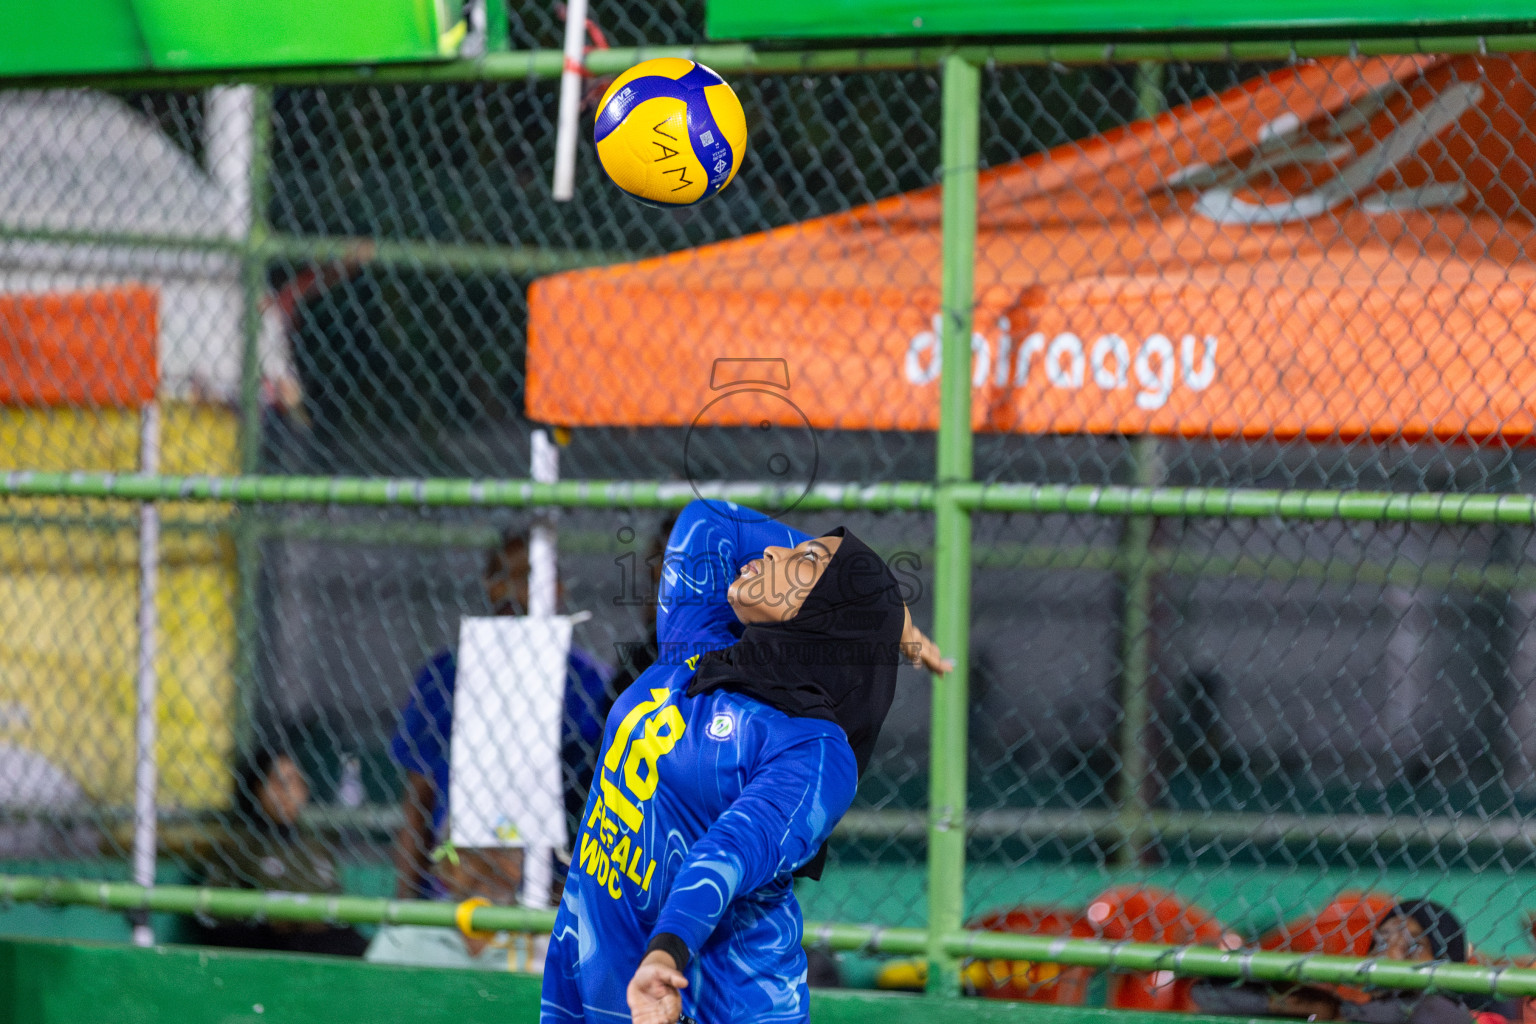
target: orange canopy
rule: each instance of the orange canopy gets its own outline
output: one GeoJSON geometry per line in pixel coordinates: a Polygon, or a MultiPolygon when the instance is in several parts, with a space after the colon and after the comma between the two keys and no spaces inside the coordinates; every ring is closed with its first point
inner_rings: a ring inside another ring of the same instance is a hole
{"type": "Polygon", "coordinates": [[[158,377],[157,293],[152,289],[135,285],[94,291],[36,295],[0,294],[0,405],[43,406],[79,405],[137,408],[155,400],[158,377]]]}
{"type": "MultiPolygon", "coordinates": [[[[972,417],[978,430],[1265,437],[1532,439],[1536,424],[1536,271],[1532,211],[1536,211],[1536,56],[1326,60],[1300,65],[1143,122],[983,172],[980,179],[972,417]]],[[[934,430],[938,421],[940,191],[930,187],[839,214],[668,256],[542,278],[530,291],[528,414],[559,425],[685,425],[694,422],[798,424],[791,402],[814,427],[934,430]],[[787,403],[766,388],[727,403],[711,385],[711,363],[718,357],[783,357],[792,371],[787,403]]]]}

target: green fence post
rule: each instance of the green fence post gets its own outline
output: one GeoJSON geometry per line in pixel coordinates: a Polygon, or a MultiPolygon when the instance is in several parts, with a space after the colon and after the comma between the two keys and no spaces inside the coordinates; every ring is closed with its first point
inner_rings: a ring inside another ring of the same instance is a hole
{"type": "Polygon", "coordinates": [[[977,181],[980,74],[977,66],[953,55],[944,61],[943,95],[941,408],[937,459],[938,492],[935,503],[934,638],[946,656],[954,658],[955,668],[947,677],[934,679],[930,768],[928,930],[929,992],[955,996],[959,990],[959,961],[944,946],[943,937],[961,927],[964,909],[964,885],[968,691],[967,683],[970,587],[970,511],[955,500],[951,489],[970,480],[972,473],[971,396],[972,358],[971,349],[977,207],[977,181]]]}
{"type": "Polygon", "coordinates": [[[1154,118],[1163,111],[1165,102],[1164,87],[1164,65],[1158,61],[1144,60],[1138,62],[1135,78],[1139,116],[1150,119],[1154,118]]]}
{"type": "MultiPolygon", "coordinates": [[[[1126,518],[1117,553],[1122,594],[1120,655],[1122,672],[1120,691],[1122,714],[1119,742],[1120,765],[1116,798],[1119,810],[1120,842],[1115,859],[1122,863],[1136,863],[1145,842],[1148,807],[1146,785],[1148,771],[1146,730],[1151,716],[1149,681],[1151,670],[1150,644],[1152,579],[1155,567],[1151,548],[1156,518],[1149,516],[1134,516],[1126,518]]],[[[1130,442],[1136,486],[1156,486],[1161,476],[1158,442],[1152,436],[1138,436],[1130,442]]]]}
{"type": "MultiPolygon", "coordinates": [[[[241,474],[250,475],[259,472],[261,445],[261,373],[259,344],[262,327],[262,305],[267,286],[266,244],[269,232],[267,212],[271,158],[272,91],[267,85],[253,87],[252,153],[250,171],[250,217],[242,255],[243,316],[239,440],[241,474]]],[[[243,749],[251,729],[255,696],[258,619],[258,582],[260,570],[260,536],[254,518],[257,506],[244,504],[238,506],[234,529],[237,587],[234,673],[237,696],[235,731],[236,750],[243,749]]]]}
{"type": "MultiPolygon", "coordinates": [[[[1124,864],[1137,862],[1147,837],[1147,730],[1151,713],[1149,683],[1150,669],[1151,584],[1154,567],[1151,547],[1156,521],[1151,517],[1133,517],[1126,519],[1116,555],[1122,591],[1120,658],[1122,667],[1120,695],[1123,716],[1119,738],[1120,767],[1116,797],[1119,810],[1120,837],[1115,859],[1124,864]]],[[[1152,61],[1141,61],[1136,68],[1136,91],[1141,117],[1154,118],[1164,109],[1162,64],[1152,61]]],[[[1161,483],[1159,441],[1149,434],[1133,438],[1130,446],[1135,486],[1152,487],[1161,483]]]]}

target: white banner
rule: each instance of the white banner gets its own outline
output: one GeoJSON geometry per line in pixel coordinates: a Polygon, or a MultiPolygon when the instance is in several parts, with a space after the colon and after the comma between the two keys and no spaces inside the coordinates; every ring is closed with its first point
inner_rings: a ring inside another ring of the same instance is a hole
{"type": "Polygon", "coordinates": [[[550,853],[567,845],[559,749],[572,618],[563,616],[467,618],[462,621],[458,654],[451,753],[450,836],[454,846],[468,848],[526,847],[524,899],[542,906],[549,889],[550,853]]]}

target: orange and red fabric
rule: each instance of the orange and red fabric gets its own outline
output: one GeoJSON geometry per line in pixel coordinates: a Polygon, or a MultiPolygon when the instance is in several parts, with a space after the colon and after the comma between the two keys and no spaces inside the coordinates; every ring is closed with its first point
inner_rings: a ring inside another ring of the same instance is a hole
{"type": "MultiPolygon", "coordinates": [[[[1104,891],[1090,903],[1084,915],[1096,939],[1177,945],[1205,945],[1236,950],[1242,939],[1224,926],[1215,916],[1179,896],[1148,887],[1114,887],[1104,891]]],[[[1194,979],[1177,977],[1170,971],[1120,973],[1111,976],[1106,1003],[1111,1008],[1148,1010],[1191,1013],[1198,1011],[1191,995],[1194,979]]]]}
{"type": "MultiPolygon", "coordinates": [[[[974,961],[966,968],[966,975],[980,995],[986,998],[1063,1005],[1083,1005],[1094,969],[1023,960],[986,959],[974,961]]],[[[1053,907],[1022,906],[991,912],[970,923],[968,927],[1007,933],[1092,938],[1093,931],[1081,912],[1053,907]]]]}

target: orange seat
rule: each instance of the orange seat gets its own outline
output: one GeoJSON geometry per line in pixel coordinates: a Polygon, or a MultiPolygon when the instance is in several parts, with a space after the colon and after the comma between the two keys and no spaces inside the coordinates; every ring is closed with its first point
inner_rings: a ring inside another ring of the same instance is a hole
{"type": "MultiPolygon", "coordinates": [[[[1397,903],[1397,898],[1379,893],[1347,891],[1341,893],[1320,911],[1293,919],[1264,935],[1260,941],[1260,948],[1271,951],[1312,952],[1332,955],[1365,957],[1370,955],[1376,922],[1397,903]]],[[[1363,989],[1340,985],[1328,987],[1341,998],[1355,1002],[1364,1002],[1370,997],[1363,989]]]]}
{"type": "MultiPolygon", "coordinates": [[[[1129,886],[1109,888],[1089,903],[1085,916],[1096,939],[1177,945],[1205,945],[1234,950],[1241,945],[1241,938],[1221,924],[1212,914],[1178,896],[1148,887],[1129,886]]],[[[1195,979],[1177,977],[1170,971],[1120,973],[1111,976],[1106,1003],[1111,1008],[1177,1012],[1197,1012],[1191,993],[1195,979]]]]}

